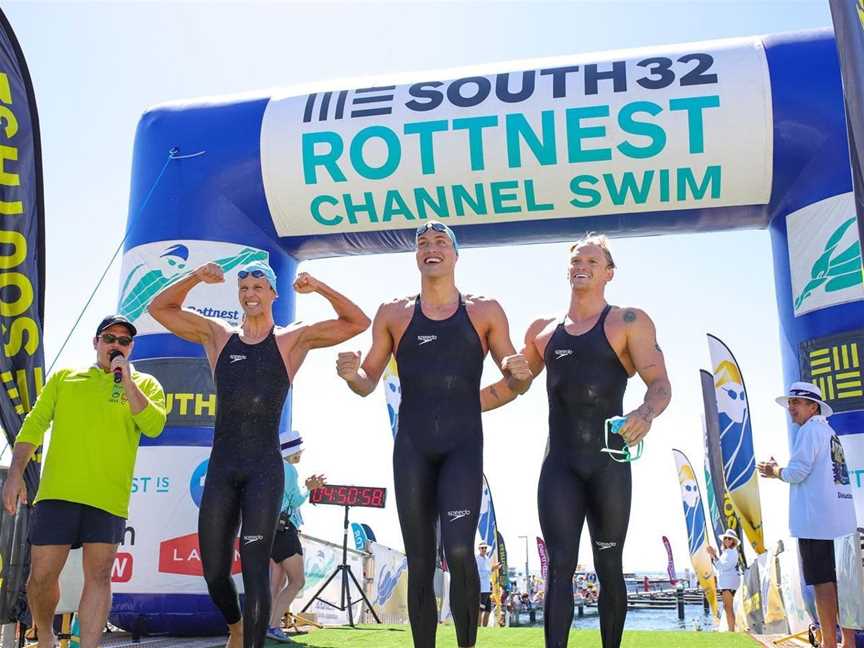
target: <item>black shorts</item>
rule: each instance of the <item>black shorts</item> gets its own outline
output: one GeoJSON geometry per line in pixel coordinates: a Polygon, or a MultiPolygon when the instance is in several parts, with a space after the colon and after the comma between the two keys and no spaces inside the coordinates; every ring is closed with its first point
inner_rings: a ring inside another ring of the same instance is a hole
{"type": "Polygon", "coordinates": [[[805,583],[809,585],[817,585],[836,581],[834,546],[834,540],[798,538],[799,552],[801,556],[802,569],[805,583]]]}
{"type": "Polygon", "coordinates": [[[32,545],[68,545],[75,549],[90,543],[120,544],[122,541],[126,525],[126,519],[89,505],[61,500],[41,500],[35,505],[30,527],[29,540],[32,545]]]}
{"type": "Polygon", "coordinates": [[[491,611],[492,606],[491,603],[491,593],[487,592],[481,592],[480,597],[480,612],[486,612],[491,611]]]}
{"type": "Polygon", "coordinates": [[[288,523],[283,530],[277,530],[275,535],[271,557],[277,564],[288,558],[295,555],[303,556],[303,549],[299,538],[298,531],[292,524],[288,523]]]}

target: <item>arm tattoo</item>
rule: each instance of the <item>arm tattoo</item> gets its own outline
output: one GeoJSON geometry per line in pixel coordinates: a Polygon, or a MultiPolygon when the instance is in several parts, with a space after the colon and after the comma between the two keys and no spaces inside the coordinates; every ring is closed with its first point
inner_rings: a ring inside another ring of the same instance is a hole
{"type": "Polygon", "coordinates": [[[630,309],[626,309],[623,314],[623,320],[628,323],[631,323],[636,320],[636,312],[630,309]]]}

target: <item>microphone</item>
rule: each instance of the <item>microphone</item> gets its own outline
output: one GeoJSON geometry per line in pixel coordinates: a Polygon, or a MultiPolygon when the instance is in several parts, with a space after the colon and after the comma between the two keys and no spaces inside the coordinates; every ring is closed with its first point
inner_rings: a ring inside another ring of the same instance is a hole
{"type": "MultiPolygon", "coordinates": [[[[117,368],[113,370],[114,376],[114,383],[120,383],[122,379],[122,368],[117,368]]],[[[114,361],[113,360],[118,357],[124,357],[122,353],[119,350],[115,349],[109,353],[109,363],[114,361]]]]}

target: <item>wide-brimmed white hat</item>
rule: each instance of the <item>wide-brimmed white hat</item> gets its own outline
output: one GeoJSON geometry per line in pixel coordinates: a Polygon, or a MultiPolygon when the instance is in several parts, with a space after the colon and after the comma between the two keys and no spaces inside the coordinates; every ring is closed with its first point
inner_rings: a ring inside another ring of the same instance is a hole
{"type": "Polygon", "coordinates": [[[294,430],[287,430],[280,433],[280,449],[283,458],[287,458],[303,450],[303,441],[298,431],[294,430]]]}
{"type": "Polygon", "coordinates": [[[729,538],[735,541],[736,545],[740,543],[740,539],[738,537],[736,533],[733,529],[727,529],[724,534],[721,535],[721,541],[726,538],[729,538]]]}
{"type": "Polygon", "coordinates": [[[825,417],[829,417],[833,414],[833,410],[822,398],[821,389],[814,384],[800,381],[792,384],[787,391],[786,395],[776,398],[775,401],[783,407],[787,407],[789,399],[794,398],[800,398],[810,400],[819,404],[821,409],[820,414],[825,417]]]}

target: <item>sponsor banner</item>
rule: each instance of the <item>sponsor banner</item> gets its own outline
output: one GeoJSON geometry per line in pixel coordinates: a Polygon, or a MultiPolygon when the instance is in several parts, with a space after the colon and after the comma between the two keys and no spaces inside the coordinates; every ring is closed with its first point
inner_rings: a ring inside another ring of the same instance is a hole
{"type": "Polygon", "coordinates": [[[215,423],[217,398],[215,386],[208,360],[204,358],[170,358],[161,358],[139,359],[134,362],[135,369],[153,375],[162,385],[166,395],[167,427],[212,427],[215,423]]]}
{"type": "MultiPolygon", "coordinates": [[[[323,583],[330,577],[341,562],[342,556],[342,546],[300,534],[303,550],[305,582],[304,590],[297,597],[292,607],[296,610],[302,610],[317,592],[323,583]]],[[[307,612],[314,613],[318,622],[327,625],[344,625],[349,622],[347,609],[343,612],[324,603],[321,599],[339,606],[341,597],[342,578],[338,577],[331,580],[318,599],[313,601],[307,612]]],[[[347,560],[354,575],[361,584],[366,583],[363,565],[364,554],[349,548],[347,554],[347,560]]],[[[353,582],[350,583],[352,602],[360,599],[361,603],[354,606],[354,621],[358,622],[361,610],[365,608],[353,582]]]]}
{"type": "Polygon", "coordinates": [[[811,382],[819,386],[824,399],[836,413],[864,409],[864,329],[857,329],[828,336],[806,340],[800,343],[798,356],[801,380],[811,382]]]}
{"type": "Polygon", "coordinates": [[[351,525],[352,532],[355,544],[355,548],[359,551],[365,551],[368,539],[363,528],[359,523],[353,522],[351,525]]]}
{"type": "Polygon", "coordinates": [[[809,205],[788,215],[786,220],[793,308],[795,317],[831,306],[864,299],[864,278],[862,274],[861,244],[855,209],[855,199],[851,192],[834,196],[809,205]]]}
{"type": "Polygon", "coordinates": [[[370,542],[369,547],[374,567],[374,578],[370,598],[377,614],[383,623],[392,624],[408,624],[407,591],[407,560],[404,554],[375,542],[370,542]]]}
{"type": "Polygon", "coordinates": [[[541,537],[537,537],[536,540],[539,557],[541,568],[541,573],[544,584],[548,581],[548,568],[549,562],[548,551],[545,542],[541,537]]]}
{"type": "Polygon", "coordinates": [[[716,618],[718,614],[717,597],[714,575],[713,564],[707,550],[709,545],[707,525],[699,487],[695,473],[688,459],[681,451],[673,449],[673,455],[682,496],[682,501],[688,538],[688,549],[692,563],[699,585],[704,591],[712,613],[716,618]]]}
{"type": "Polygon", "coordinates": [[[771,194],[773,141],[771,90],[764,51],[760,40],[751,38],[557,58],[552,60],[515,62],[508,71],[499,73],[500,66],[433,74],[424,82],[395,85],[377,80],[364,87],[271,98],[262,119],[260,147],[264,189],[276,231],[283,237],[407,228],[426,218],[457,218],[462,225],[737,205],[767,204],[771,194]]]}
{"type": "MultiPolygon", "coordinates": [[[[197,537],[198,507],[203,489],[210,448],[193,446],[173,447],[167,455],[162,448],[145,446],[139,448],[131,489],[129,516],[112,574],[113,591],[117,593],[137,593],[166,592],[184,594],[207,594],[207,588],[203,578],[197,537]]],[[[233,574],[239,574],[239,553],[235,550],[233,574]]],[[[234,583],[242,591],[241,579],[237,576],[234,583]]]]}
{"type": "Polygon", "coordinates": [[[864,434],[856,434],[852,435],[843,435],[840,439],[844,454],[848,471],[850,487],[854,501],[858,528],[864,528],[864,434]]]}
{"type": "Polygon", "coordinates": [[[479,519],[477,532],[481,541],[485,542],[489,547],[489,555],[495,555],[497,535],[497,523],[494,506],[488,481],[484,473],[479,519]]]}
{"type": "MultiPolygon", "coordinates": [[[[0,423],[9,446],[13,444],[25,415],[32,407],[45,381],[43,330],[45,283],[45,241],[44,202],[39,118],[32,84],[26,61],[14,32],[5,15],[0,11],[0,129],[0,240],[3,249],[0,273],[0,331],[3,335],[0,363],[0,423]]],[[[0,546],[0,623],[16,622],[29,561],[29,549],[24,534],[3,533],[0,546]]],[[[30,501],[35,498],[39,482],[41,453],[37,453],[37,459],[26,466],[24,477],[30,501]]],[[[14,522],[6,522],[6,529],[28,522],[27,514],[19,514],[14,522]]]]}
{"type": "Polygon", "coordinates": [[[401,399],[401,386],[398,375],[398,370],[395,358],[392,355],[385,369],[382,377],[390,427],[392,435],[394,439],[398,431],[398,418],[401,399]]]}
{"type": "MultiPolygon", "coordinates": [[[[718,338],[710,334],[707,336],[713,374],[720,447],[725,485],[746,536],[757,555],[765,552],[760,497],[753,445],[749,403],[740,367],[729,348],[718,338]]],[[[713,415],[713,411],[710,416],[706,416],[706,425],[713,415]]]]}
{"type": "MultiPolygon", "coordinates": [[[[802,632],[806,632],[813,619],[807,605],[804,593],[804,583],[801,571],[797,540],[793,539],[787,539],[783,541],[783,550],[778,557],[780,576],[780,589],[790,633],[796,634],[802,632]]],[[[736,601],[740,597],[736,593],[736,601]]]]}
{"type": "Polygon", "coordinates": [[[666,536],[662,536],[662,541],[667,553],[667,573],[669,577],[670,584],[674,586],[677,582],[677,578],[671,544],[666,536]]]}
{"type": "Polygon", "coordinates": [[[860,530],[852,534],[835,539],[835,560],[837,579],[837,592],[839,604],[839,617],[838,622],[841,627],[864,630],[864,560],[862,560],[862,539],[860,530]]]}
{"type": "Polygon", "coordinates": [[[261,260],[269,262],[269,255],[266,251],[245,245],[225,242],[197,240],[169,240],[149,243],[132,248],[123,255],[118,311],[136,325],[139,335],[166,333],[166,329],[156,322],[146,311],[154,296],[166,287],[183,279],[201,265],[212,262],[220,266],[225,274],[225,282],[218,284],[199,284],[190,291],[184,305],[205,316],[222,318],[234,326],[240,325],[242,314],[238,301],[236,270],[252,261],[261,260]]]}

